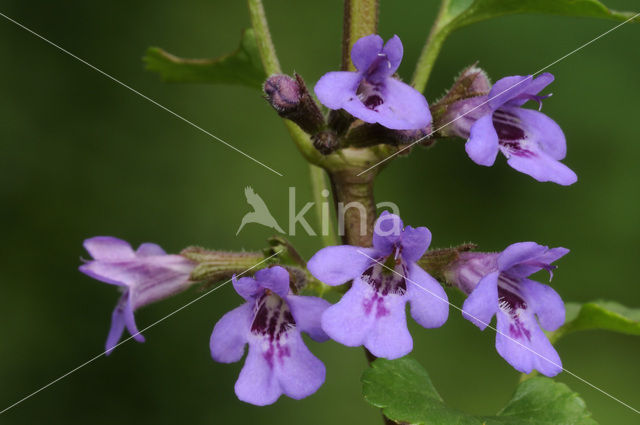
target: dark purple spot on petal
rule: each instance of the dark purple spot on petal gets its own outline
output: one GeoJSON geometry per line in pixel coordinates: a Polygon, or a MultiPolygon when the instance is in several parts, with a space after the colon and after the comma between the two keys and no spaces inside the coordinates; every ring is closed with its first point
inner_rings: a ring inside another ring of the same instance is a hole
{"type": "Polygon", "coordinates": [[[384,103],[384,100],[381,93],[381,84],[375,84],[363,79],[360,84],[356,92],[358,97],[366,108],[373,110],[380,105],[384,103]]]}
{"type": "Polygon", "coordinates": [[[364,272],[361,278],[364,282],[368,284],[378,293],[386,297],[389,293],[403,295],[406,291],[406,277],[407,272],[401,258],[390,262],[391,257],[379,259],[368,269],[364,272]],[[390,267],[393,271],[389,270],[390,267]]]}
{"type": "Polygon", "coordinates": [[[282,298],[273,293],[269,293],[265,292],[256,302],[256,307],[254,319],[251,325],[251,332],[257,335],[261,335],[267,337],[272,341],[277,340],[290,329],[295,327],[295,321],[287,305],[282,298]]]}
{"type": "Polygon", "coordinates": [[[375,110],[375,108],[383,103],[382,99],[379,95],[375,94],[371,96],[370,96],[363,101],[365,102],[363,102],[366,107],[370,109],[375,110]]]}
{"type": "Polygon", "coordinates": [[[387,316],[390,312],[385,305],[385,297],[376,292],[368,299],[364,299],[362,304],[365,315],[369,316],[375,308],[375,318],[378,319],[382,317],[387,316]]]}
{"type": "Polygon", "coordinates": [[[275,359],[283,364],[285,358],[291,355],[287,341],[291,331],[295,328],[296,323],[286,302],[276,294],[266,291],[256,302],[256,307],[254,319],[251,325],[251,332],[255,335],[262,337],[267,344],[262,354],[269,366],[273,368],[275,359]]]}
{"type": "Polygon", "coordinates": [[[511,141],[520,141],[526,138],[525,132],[521,125],[520,119],[514,115],[508,112],[500,110],[496,110],[493,115],[493,124],[502,145],[511,141]]]}
{"type": "Polygon", "coordinates": [[[518,281],[502,274],[498,283],[498,290],[499,306],[502,311],[509,316],[510,320],[509,331],[510,335],[513,339],[520,340],[525,338],[530,341],[531,337],[531,332],[527,329],[525,325],[521,320],[521,315],[528,307],[526,302],[518,292],[518,281]]]}

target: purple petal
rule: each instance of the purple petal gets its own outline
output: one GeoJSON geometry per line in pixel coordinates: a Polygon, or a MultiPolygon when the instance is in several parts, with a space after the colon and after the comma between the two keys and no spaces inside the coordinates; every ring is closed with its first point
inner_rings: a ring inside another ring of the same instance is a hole
{"type": "Polygon", "coordinates": [[[522,373],[529,373],[534,369],[549,377],[557,375],[562,369],[562,363],[556,351],[537,324],[531,311],[523,311],[519,316],[519,324],[515,325],[511,317],[499,310],[497,317],[497,323],[496,348],[498,352],[509,364],[522,373]]]}
{"type": "Polygon", "coordinates": [[[260,406],[268,405],[274,403],[283,392],[277,378],[273,372],[273,370],[262,350],[262,339],[255,337],[249,339],[249,349],[247,357],[238,379],[235,384],[235,393],[240,400],[249,403],[260,406]]]}
{"type": "Polygon", "coordinates": [[[548,249],[548,247],[532,242],[518,242],[520,243],[515,243],[509,246],[502,252],[498,258],[498,269],[501,271],[505,271],[519,264],[534,260],[545,253],[548,249]]]}
{"type": "Polygon", "coordinates": [[[354,44],[351,51],[351,59],[355,67],[361,72],[365,72],[378,57],[378,54],[382,52],[384,40],[379,35],[374,34],[360,38],[354,44]]]}
{"type": "Polygon", "coordinates": [[[545,246],[545,250],[536,255],[533,255],[511,266],[508,271],[509,275],[516,278],[525,278],[543,269],[549,270],[550,278],[554,267],[549,265],[568,253],[569,250],[561,247],[549,249],[545,246]]]}
{"type": "Polygon", "coordinates": [[[340,301],[327,309],[323,314],[321,320],[322,328],[330,338],[341,344],[352,347],[363,345],[366,337],[372,325],[373,319],[373,315],[366,313],[364,306],[365,301],[374,293],[371,287],[360,279],[354,279],[352,287],[344,294],[340,301]]]}
{"type": "Polygon", "coordinates": [[[152,243],[142,243],[136,251],[136,255],[139,257],[155,256],[159,256],[166,255],[166,253],[159,245],[152,243]]]}
{"type": "Polygon", "coordinates": [[[362,275],[362,274],[373,261],[368,257],[377,257],[376,251],[370,248],[365,248],[346,245],[326,247],[317,252],[307,263],[307,267],[310,273],[315,277],[326,284],[334,286],[339,285],[362,275]]]}
{"type": "Polygon", "coordinates": [[[498,280],[499,272],[493,272],[482,278],[476,287],[463,304],[463,317],[471,322],[482,330],[488,326],[493,316],[498,309],[498,280]]]}
{"type": "Polygon", "coordinates": [[[234,288],[238,294],[248,301],[254,298],[264,290],[256,281],[256,280],[250,277],[243,277],[239,279],[236,278],[235,273],[232,277],[232,283],[234,288]]]}
{"type": "Polygon", "coordinates": [[[134,310],[154,302],[160,301],[187,289],[192,284],[189,280],[190,274],[194,267],[194,263],[179,255],[149,256],[142,261],[130,262],[129,267],[124,267],[123,272],[129,274],[124,278],[131,288],[131,305],[134,310]]]}
{"type": "Polygon", "coordinates": [[[357,97],[356,92],[362,77],[359,73],[340,71],[326,73],[315,85],[314,90],[320,102],[327,107],[334,110],[342,108],[347,109],[351,104],[355,104],[374,114],[375,112],[368,110],[357,97]]]}
{"type": "Polygon", "coordinates": [[[159,256],[140,257],[124,261],[91,261],[79,267],[79,270],[93,278],[107,283],[130,287],[133,291],[134,302],[131,306],[135,309],[158,300],[163,299],[187,288],[190,274],[194,267],[194,263],[179,255],[165,255],[159,256]]]}
{"type": "Polygon", "coordinates": [[[376,107],[377,115],[376,122],[383,126],[391,129],[402,130],[422,129],[430,124],[432,119],[427,101],[422,94],[409,85],[393,78],[386,78],[383,83],[383,103],[376,107]]]}
{"type": "Polygon", "coordinates": [[[131,296],[131,292],[123,294],[123,298],[127,295],[127,299],[123,306],[123,310],[125,325],[132,338],[139,342],[144,342],[145,340],[144,336],[140,332],[137,327],[135,320],[134,311],[132,304],[131,296]]]}
{"type": "Polygon", "coordinates": [[[538,181],[543,182],[550,181],[565,186],[573,184],[577,181],[577,175],[568,167],[562,163],[554,159],[542,152],[533,152],[532,156],[521,156],[513,155],[507,161],[510,166],[518,171],[529,175],[538,181]]]}
{"type": "Polygon", "coordinates": [[[378,299],[373,308],[371,315],[373,319],[370,329],[365,338],[364,345],[374,356],[389,359],[394,359],[402,357],[411,352],[413,345],[412,338],[407,328],[405,306],[407,300],[405,296],[394,294],[390,294],[378,299]]]}
{"type": "Polygon", "coordinates": [[[378,123],[381,116],[379,110],[381,106],[377,106],[375,109],[371,109],[364,105],[360,98],[354,92],[347,96],[346,95],[346,100],[342,104],[342,108],[355,117],[367,123],[378,123]]]}
{"type": "Polygon", "coordinates": [[[520,106],[524,104],[529,100],[530,100],[530,96],[535,96],[547,86],[554,81],[554,76],[549,73],[544,73],[529,82],[521,84],[527,87],[516,97],[508,101],[508,105],[520,106]]]}
{"type": "Polygon", "coordinates": [[[128,242],[114,237],[104,236],[99,236],[87,239],[83,243],[84,247],[95,260],[108,261],[122,261],[135,258],[135,254],[128,242]]]}
{"type": "Polygon", "coordinates": [[[409,269],[407,283],[407,298],[411,306],[411,315],[415,321],[425,328],[436,328],[441,326],[447,321],[449,308],[448,298],[444,290],[438,282],[425,271],[415,264],[410,264],[409,269]]]}
{"type": "Polygon", "coordinates": [[[485,166],[491,166],[495,161],[499,148],[499,143],[498,136],[493,124],[492,118],[492,114],[487,114],[476,121],[471,128],[470,137],[465,145],[465,149],[470,158],[477,164],[485,166]]]}
{"type": "Polygon", "coordinates": [[[549,286],[529,279],[523,279],[520,286],[524,296],[531,309],[535,312],[542,327],[548,331],[554,331],[565,323],[565,309],[563,301],[557,292],[549,286]]]}
{"type": "Polygon", "coordinates": [[[373,248],[382,255],[386,255],[390,254],[396,244],[400,241],[404,225],[400,217],[387,211],[383,211],[374,224],[373,239],[373,248]]]}
{"type": "Polygon", "coordinates": [[[309,351],[298,332],[292,332],[290,337],[285,341],[291,356],[285,357],[282,364],[276,363],[275,370],[279,382],[283,392],[288,396],[297,400],[304,398],[316,392],[324,382],[326,372],[324,364],[309,351]]]}
{"type": "Polygon", "coordinates": [[[556,122],[543,113],[535,110],[513,107],[506,107],[499,109],[513,115],[520,121],[520,125],[525,133],[526,140],[523,144],[528,147],[531,144],[537,145],[537,148],[555,160],[560,160],[566,157],[566,140],[563,132],[556,122]]]}
{"type": "Polygon", "coordinates": [[[105,355],[109,355],[118,343],[121,337],[125,327],[124,309],[123,300],[124,299],[126,303],[126,293],[118,303],[113,311],[110,330],[107,339],[105,347],[106,351],[105,355]]]}
{"type": "Polygon", "coordinates": [[[210,338],[210,349],[212,358],[217,362],[228,363],[239,361],[242,357],[244,353],[244,347],[246,343],[251,324],[253,308],[253,303],[248,302],[225,314],[215,325],[210,338]]]}
{"type": "Polygon", "coordinates": [[[489,104],[492,109],[495,110],[499,108],[511,100],[526,92],[533,79],[531,75],[527,76],[511,76],[502,78],[495,83],[489,93],[489,104]]]}
{"type": "Polygon", "coordinates": [[[395,35],[387,41],[382,49],[382,53],[386,55],[389,62],[389,70],[390,68],[389,76],[396,72],[402,60],[403,54],[403,47],[402,43],[400,39],[397,35],[395,35]]]}
{"type": "Polygon", "coordinates": [[[91,261],[80,266],[79,267],[79,271],[94,279],[107,283],[122,286],[126,286],[126,274],[123,275],[121,272],[118,272],[118,268],[114,269],[113,264],[99,261],[91,261]]]}
{"type": "Polygon", "coordinates": [[[286,299],[296,324],[296,326],[300,331],[305,332],[313,339],[320,342],[326,341],[330,337],[322,330],[321,323],[321,317],[325,310],[331,306],[329,302],[321,298],[308,296],[303,296],[289,295],[286,299]]]}
{"type": "Polygon", "coordinates": [[[405,261],[412,262],[416,261],[421,258],[428,248],[431,242],[431,232],[425,227],[414,228],[410,226],[406,226],[401,236],[402,256],[405,261]]]}
{"type": "Polygon", "coordinates": [[[388,40],[381,52],[378,53],[378,57],[371,62],[367,69],[358,69],[364,72],[364,75],[367,81],[376,84],[381,83],[387,78],[393,75],[399,67],[403,54],[403,47],[399,37],[396,35],[389,40],[388,40]]]}
{"type": "Polygon", "coordinates": [[[255,273],[255,278],[258,284],[262,287],[270,290],[282,297],[285,297],[289,292],[290,277],[288,271],[284,268],[280,266],[273,266],[273,267],[262,269],[255,273]]]}
{"type": "Polygon", "coordinates": [[[561,258],[570,252],[570,250],[566,248],[562,247],[552,248],[547,250],[547,251],[535,260],[548,264],[550,264],[561,258]]]}

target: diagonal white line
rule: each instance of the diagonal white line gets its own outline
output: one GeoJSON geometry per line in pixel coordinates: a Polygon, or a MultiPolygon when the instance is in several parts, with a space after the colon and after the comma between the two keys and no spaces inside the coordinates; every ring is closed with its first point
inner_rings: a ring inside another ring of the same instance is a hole
{"type": "Polygon", "coordinates": [[[61,51],[77,60],[106,77],[136,94],[179,119],[190,125],[198,130],[253,161],[263,167],[280,176],[284,176],[281,173],[266,165],[260,161],[239,149],[217,136],[204,129],[192,122],[170,109],[160,104],[156,101],[136,90],[119,80],[63,48],[27,27],[4,14],[0,12],[1,16],[23,29],[61,51]]]}
{"type": "Polygon", "coordinates": [[[626,407],[640,415],[640,411],[639,411],[610,394],[584,379],[552,361],[516,340],[498,330],[494,327],[452,303],[427,289],[415,281],[391,268],[385,264],[372,257],[360,250],[358,252],[385,268],[412,283],[424,291],[435,297],[439,300],[446,303],[450,306],[471,317],[497,333],[505,337],[546,361],[561,369],[565,372],[626,407]]]}
{"type": "Polygon", "coordinates": [[[622,26],[636,18],[640,17],[640,13],[638,13],[628,19],[580,46],[556,60],[540,69],[526,78],[495,95],[473,108],[441,126],[430,133],[415,141],[390,155],[358,174],[360,176],[392,158],[415,145],[423,140],[428,138],[437,132],[488,103],[497,97],[525,82],[554,65],[570,56],[622,26]]]}
{"type": "MultiPolygon", "coordinates": [[[[146,327],[137,333],[132,335],[120,342],[112,348],[97,355],[66,373],[12,404],[0,411],[0,415],[1,415],[44,390],[93,362],[99,358],[106,355],[107,353],[111,353],[114,349],[146,331],[169,318],[198,301],[229,283],[233,279],[229,279],[223,283],[211,289],[165,316],[146,327]]],[[[251,267],[236,275],[237,276],[241,276],[258,266],[281,253],[283,251],[281,250],[265,258],[251,267]]]]}

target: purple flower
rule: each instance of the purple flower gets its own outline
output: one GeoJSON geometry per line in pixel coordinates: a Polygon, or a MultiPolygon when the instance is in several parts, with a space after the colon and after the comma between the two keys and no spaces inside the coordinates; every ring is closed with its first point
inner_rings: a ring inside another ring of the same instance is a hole
{"type": "Polygon", "coordinates": [[[249,352],[235,386],[235,392],[240,400],[256,405],[271,405],[283,394],[295,399],[301,399],[314,393],[325,381],[325,368],[322,362],[309,351],[302,340],[300,332],[304,331],[317,342],[329,339],[319,324],[321,315],[330,304],[321,298],[290,294],[289,273],[279,265],[256,272],[255,278],[244,277],[239,279],[233,278],[234,288],[247,302],[224,315],[216,324],[211,335],[210,344],[212,358],[218,362],[229,363],[238,361],[243,357],[245,344],[249,344],[249,352]]]}
{"type": "Polygon", "coordinates": [[[387,128],[401,130],[422,129],[431,123],[431,114],[426,100],[422,94],[410,86],[392,77],[398,68],[403,57],[403,46],[398,36],[394,36],[383,45],[383,39],[377,35],[369,35],[358,40],[354,45],[351,52],[351,58],[357,72],[344,71],[327,73],[319,80],[314,89],[321,103],[331,109],[344,109],[352,115],[368,123],[378,123],[387,128]]]}
{"type": "Polygon", "coordinates": [[[557,353],[540,327],[548,331],[554,331],[564,323],[565,315],[564,304],[560,297],[550,286],[528,279],[531,274],[544,269],[550,272],[555,268],[551,263],[567,254],[570,250],[560,247],[551,249],[533,242],[521,242],[509,246],[501,253],[462,253],[461,257],[445,275],[447,280],[470,295],[463,304],[463,316],[484,331],[493,316],[497,315],[496,349],[501,356],[517,370],[523,373],[529,373],[534,369],[547,376],[556,376],[562,369],[562,363],[557,353]]]}
{"type": "Polygon", "coordinates": [[[322,328],[332,339],[346,346],[365,346],[374,356],[392,359],[404,356],[412,350],[413,342],[406,323],[405,304],[410,302],[412,318],[425,328],[442,327],[448,316],[448,303],[446,294],[438,282],[415,263],[426,252],[431,240],[431,234],[426,227],[413,228],[409,225],[403,229],[403,223],[398,216],[383,212],[376,222],[373,239],[373,248],[364,248],[346,245],[329,247],[320,250],[308,262],[307,267],[315,277],[329,285],[339,285],[353,279],[352,286],[338,303],[328,308],[322,317],[322,328]]]}
{"type": "Polygon", "coordinates": [[[134,311],[141,307],[166,298],[187,289],[191,283],[189,277],[195,264],[181,255],[167,255],[161,247],[152,243],[142,243],[135,252],[128,242],[114,237],[100,236],[85,240],[83,245],[94,259],[80,266],[80,271],[97,280],[118,286],[123,293],[113,312],[111,326],[106,343],[106,354],[110,354],[120,339],[125,327],[136,341],[144,342],[144,337],[138,331],[134,317],[134,311]]]}
{"type": "Polygon", "coordinates": [[[534,79],[530,76],[514,76],[506,77],[496,82],[489,93],[489,111],[474,122],[470,132],[470,136],[466,144],[466,150],[471,159],[479,165],[492,166],[499,150],[506,156],[511,167],[542,182],[550,181],[563,185],[571,185],[577,181],[577,175],[560,161],[566,156],[566,139],[560,127],[550,118],[538,111],[520,108],[529,100],[533,100],[541,104],[545,97],[536,95],[555,79],[551,73],[545,73],[534,79]]]}

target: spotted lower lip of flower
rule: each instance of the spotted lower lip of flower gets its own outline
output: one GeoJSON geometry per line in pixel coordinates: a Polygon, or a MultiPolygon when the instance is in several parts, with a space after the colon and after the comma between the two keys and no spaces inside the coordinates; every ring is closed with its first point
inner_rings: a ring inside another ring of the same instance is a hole
{"type": "Polygon", "coordinates": [[[561,128],[551,119],[541,112],[522,108],[523,104],[530,100],[537,101],[541,107],[543,96],[538,96],[539,92],[554,80],[553,74],[545,73],[534,79],[532,76],[516,76],[506,77],[496,82],[488,95],[489,112],[477,119],[471,128],[470,135],[465,148],[471,159],[479,165],[490,166],[494,164],[498,151],[502,152],[511,167],[542,182],[550,181],[562,185],[571,185],[577,181],[576,173],[559,161],[566,157],[566,140],[561,128]]]}
{"type": "Polygon", "coordinates": [[[137,342],[144,342],[144,338],[139,332],[135,322],[134,311],[146,305],[169,297],[187,289],[191,284],[189,277],[196,264],[180,255],[169,255],[158,245],[151,243],[143,243],[135,252],[128,242],[114,237],[99,236],[84,240],[84,247],[94,259],[80,266],[78,270],[95,279],[118,286],[123,292],[112,314],[112,321],[106,344],[106,354],[109,355],[120,339],[125,327],[137,342]]]}
{"type": "Polygon", "coordinates": [[[239,279],[233,278],[233,284],[238,294],[245,298],[246,303],[225,314],[215,325],[210,340],[211,357],[218,362],[229,363],[238,361],[243,357],[245,344],[249,346],[248,354],[235,386],[236,395],[240,400],[256,405],[268,405],[273,403],[283,394],[295,399],[302,399],[316,392],[325,381],[325,365],[307,349],[299,332],[304,331],[317,342],[329,339],[319,324],[321,315],[329,307],[329,303],[321,298],[295,295],[290,292],[288,272],[279,265],[256,272],[255,278],[245,277],[239,279]]]}
{"type": "Polygon", "coordinates": [[[314,276],[329,285],[339,285],[353,280],[352,286],[338,303],[328,308],[322,317],[322,328],[332,339],[346,346],[365,346],[373,355],[390,359],[402,357],[412,350],[413,342],[406,323],[405,304],[410,302],[412,318],[425,328],[435,328],[443,325],[448,317],[448,303],[446,294],[440,284],[415,263],[425,252],[431,242],[431,234],[426,227],[413,228],[409,226],[404,227],[398,216],[384,212],[378,219],[374,228],[373,248],[365,248],[346,245],[329,247],[320,250],[309,260],[307,267],[314,276]]]}
{"type": "Polygon", "coordinates": [[[394,36],[383,45],[383,39],[377,35],[369,35],[358,40],[354,45],[351,52],[352,61],[357,70],[356,72],[339,71],[327,73],[319,80],[314,89],[319,101],[330,109],[343,109],[366,123],[378,123],[390,129],[401,130],[423,129],[431,123],[431,115],[427,101],[422,94],[410,86],[392,77],[400,64],[403,54],[403,46],[398,36],[394,36]]]}
{"type": "Polygon", "coordinates": [[[550,287],[527,278],[532,274],[543,269],[551,271],[554,267],[550,264],[570,252],[564,248],[549,248],[533,242],[523,242],[511,245],[498,255],[491,253],[483,261],[481,253],[474,253],[468,258],[462,258],[454,267],[456,271],[450,271],[452,276],[463,277],[461,288],[469,287],[470,294],[463,304],[463,316],[483,330],[487,327],[493,316],[497,316],[496,348],[499,354],[519,372],[528,373],[535,369],[547,376],[556,376],[562,369],[562,363],[558,354],[542,330],[554,331],[565,322],[565,309],[561,297],[550,287]],[[466,281],[476,275],[475,288],[466,281]]]}

